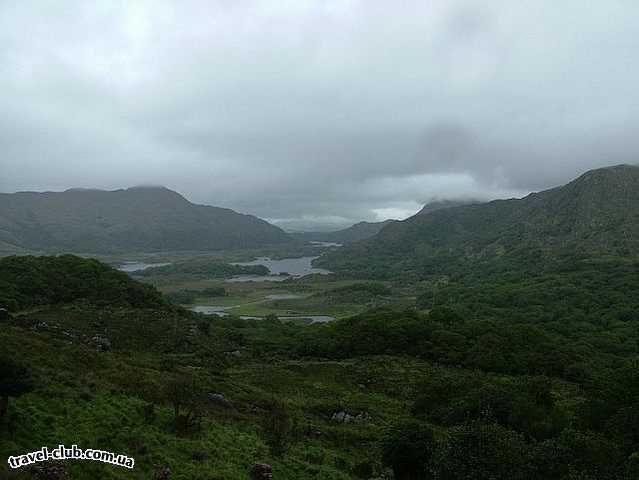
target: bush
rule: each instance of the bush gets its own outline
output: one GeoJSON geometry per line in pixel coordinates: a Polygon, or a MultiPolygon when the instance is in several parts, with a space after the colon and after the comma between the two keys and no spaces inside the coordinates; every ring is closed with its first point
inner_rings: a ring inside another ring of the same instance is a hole
{"type": "Polygon", "coordinates": [[[383,464],[392,467],[396,480],[426,480],[433,477],[432,470],[432,460],[435,443],[432,430],[425,424],[412,420],[399,423],[391,427],[386,433],[381,444],[383,464]]]}
{"type": "Polygon", "coordinates": [[[262,427],[264,438],[272,454],[276,456],[282,456],[288,449],[293,437],[294,423],[291,416],[288,411],[287,407],[282,403],[278,401],[273,401],[267,406],[268,411],[265,415],[262,423],[262,427]]]}

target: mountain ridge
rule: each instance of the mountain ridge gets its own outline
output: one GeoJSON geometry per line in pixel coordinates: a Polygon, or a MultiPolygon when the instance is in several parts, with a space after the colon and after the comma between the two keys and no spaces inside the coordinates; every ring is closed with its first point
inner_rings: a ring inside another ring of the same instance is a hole
{"type": "Polygon", "coordinates": [[[636,256],[639,249],[639,167],[632,165],[619,165],[588,171],[565,185],[540,192],[532,193],[521,199],[496,200],[486,203],[457,206],[415,216],[387,227],[374,236],[358,244],[330,253],[318,260],[317,264],[336,271],[369,272],[365,259],[375,259],[375,272],[388,274],[410,271],[420,277],[430,272],[446,273],[463,264],[497,261],[537,262],[541,265],[545,260],[567,254],[589,257],[614,256],[636,256]]]}
{"type": "Polygon", "coordinates": [[[364,240],[376,234],[387,225],[397,221],[393,219],[389,219],[379,222],[374,222],[360,221],[346,228],[334,231],[324,232],[297,232],[291,234],[294,238],[305,241],[313,241],[332,242],[344,244],[364,240]]]}
{"type": "Polygon", "coordinates": [[[92,253],[110,253],[124,251],[213,250],[229,248],[250,248],[287,242],[291,239],[284,231],[255,216],[239,213],[229,209],[192,203],[179,193],[165,187],[143,186],[117,190],[71,189],[61,192],[34,192],[0,193],[0,243],[28,250],[57,251],[92,253]]]}

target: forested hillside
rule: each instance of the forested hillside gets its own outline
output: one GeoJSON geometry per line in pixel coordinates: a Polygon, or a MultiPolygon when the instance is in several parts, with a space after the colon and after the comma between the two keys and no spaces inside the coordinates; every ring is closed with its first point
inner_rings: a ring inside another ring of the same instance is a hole
{"type": "Polygon", "coordinates": [[[392,224],[370,239],[330,253],[317,261],[318,265],[342,272],[347,272],[366,277],[388,277],[402,275],[424,278],[430,275],[451,274],[477,268],[490,270],[499,269],[540,269],[552,264],[561,256],[567,254],[590,258],[607,257],[636,258],[639,248],[639,167],[623,165],[590,171],[565,186],[529,195],[523,199],[499,200],[488,203],[453,207],[416,215],[404,221],[392,224]]]}
{"type": "Polygon", "coordinates": [[[241,214],[229,209],[193,204],[177,193],[162,187],[137,187],[124,190],[109,191],[74,189],[63,192],[22,192],[11,194],[0,194],[0,247],[4,244],[7,251],[10,247],[59,253],[64,252],[99,253],[140,251],[145,252],[158,251],[217,250],[227,248],[248,248],[289,242],[290,238],[280,229],[254,216],[241,214]]]}
{"type": "MultiPolygon", "coordinates": [[[[199,315],[167,304],[158,292],[95,260],[66,257],[11,257],[0,260],[0,304],[10,302],[15,313],[0,319],[0,395],[6,395],[8,407],[0,419],[0,451],[4,456],[28,450],[35,444],[77,443],[135,455],[137,474],[149,477],[171,470],[167,479],[246,479],[257,464],[266,462],[277,479],[319,478],[336,480],[377,478],[451,480],[464,479],[519,480],[635,480],[639,471],[639,339],[638,264],[567,259],[553,272],[530,276],[519,272],[477,274],[476,283],[463,276],[419,284],[420,295],[410,309],[391,302],[398,291],[378,283],[357,283],[328,290],[318,297],[331,302],[352,301],[353,295],[386,299],[389,305],[329,323],[309,325],[282,322],[273,316],[258,320],[199,315]]],[[[68,462],[61,469],[69,478],[127,478],[128,471],[90,462],[68,462]]]]}

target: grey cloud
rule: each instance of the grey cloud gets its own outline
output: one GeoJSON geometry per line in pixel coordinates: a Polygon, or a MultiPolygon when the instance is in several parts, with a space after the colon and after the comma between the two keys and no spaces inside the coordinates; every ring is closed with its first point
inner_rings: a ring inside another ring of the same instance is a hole
{"type": "Polygon", "coordinates": [[[61,189],[74,186],[112,188],[155,182],[178,190],[194,201],[230,207],[292,225],[312,222],[338,224],[412,214],[424,202],[436,198],[493,198],[523,194],[563,183],[587,168],[639,160],[639,97],[635,92],[639,79],[637,48],[639,4],[626,0],[599,2],[586,9],[581,2],[541,0],[525,5],[505,0],[459,0],[409,1],[399,6],[376,0],[121,2],[6,2],[0,6],[0,192],[24,189],[61,189]]]}

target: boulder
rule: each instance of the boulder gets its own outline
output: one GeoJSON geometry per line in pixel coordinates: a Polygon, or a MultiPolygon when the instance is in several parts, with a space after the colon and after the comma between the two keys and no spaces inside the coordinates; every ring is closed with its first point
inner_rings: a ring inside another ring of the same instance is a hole
{"type": "Polygon", "coordinates": [[[304,434],[309,438],[316,439],[320,438],[323,434],[323,432],[319,429],[315,427],[311,426],[310,426],[305,430],[304,434]]]}
{"type": "Polygon", "coordinates": [[[236,411],[237,410],[234,404],[229,400],[221,393],[209,393],[208,396],[210,402],[214,404],[230,410],[236,411]]]}
{"type": "Polygon", "coordinates": [[[361,412],[356,415],[352,415],[342,409],[341,411],[335,412],[331,415],[331,420],[338,423],[364,422],[370,420],[370,415],[366,412],[361,412]]]}
{"type": "Polygon", "coordinates": [[[68,480],[71,478],[65,466],[61,465],[51,465],[49,466],[39,466],[33,467],[32,472],[32,476],[39,479],[48,480],[68,480]]]}
{"type": "Polygon", "coordinates": [[[250,476],[251,480],[268,480],[273,478],[272,470],[272,466],[268,464],[257,463],[253,465],[250,471],[250,476]]]}
{"type": "Polygon", "coordinates": [[[43,321],[36,324],[32,327],[33,330],[38,331],[46,331],[50,329],[50,328],[47,322],[46,322],[43,321]]]}
{"type": "Polygon", "coordinates": [[[153,480],[167,480],[170,478],[171,474],[172,473],[170,468],[166,467],[159,469],[155,471],[153,478],[153,480]]]}
{"type": "Polygon", "coordinates": [[[331,420],[336,422],[339,423],[349,423],[351,422],[356,418],[344,411],[338,411],[340,412],[336,412],[331,416],[331,420]]]}
{"type": "Polygon", "coordinates": [[[96,335],[91,339],[95,346],[98,351],[109,351],[111,348],[111,344],[110,340],[106,337],[101,335],[96,335]]]}
{"type": "Polygon", "coordinates": [[[355,416],[355,422],[365,422],[370,420],[370,414],[367,412],[362,412],[355,416]]]}

